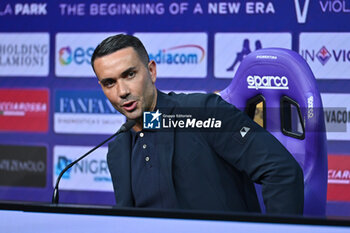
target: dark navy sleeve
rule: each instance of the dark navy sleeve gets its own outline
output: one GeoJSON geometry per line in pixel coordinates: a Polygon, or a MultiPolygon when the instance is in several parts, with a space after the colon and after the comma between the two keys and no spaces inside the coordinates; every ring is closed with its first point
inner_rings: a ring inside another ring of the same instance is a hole
{"type": "Polygon", "coordinates": [[[237,169],[247,174],[254,183],[262,184],[262,192],[267,214],[303,214],[304,198],[304,185],[302,169],[293,157],[281,143],[272,135],[253,121],[245,114],[232,105],[223,100],[220,96],[212,95],[206,99],[205,106],[210,114],[214,114],[216,119],[221,120],[222,124],[221,128],[211,133],[207,133],[209,142],[216,152],[225,160],[237,169]]]}

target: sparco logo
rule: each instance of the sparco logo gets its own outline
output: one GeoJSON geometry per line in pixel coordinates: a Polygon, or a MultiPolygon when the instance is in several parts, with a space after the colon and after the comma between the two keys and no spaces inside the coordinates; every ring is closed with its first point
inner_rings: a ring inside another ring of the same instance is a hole
{"type": "Polygon", "coordinates": [[[257,89],[255,90],[262,89],[282,89],[287,90],[289,89],[288,84],[288,80],[286,76],[281,76],[283,77],[277,76],[263,76],[261,77],[257,75],[250,75],[247,77],[248,89],[257,89]]]}

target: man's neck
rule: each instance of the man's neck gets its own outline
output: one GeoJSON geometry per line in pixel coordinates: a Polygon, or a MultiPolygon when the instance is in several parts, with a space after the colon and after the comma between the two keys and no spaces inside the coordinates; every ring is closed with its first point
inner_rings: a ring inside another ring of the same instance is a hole
{"type": "Polygon", "coordinates": [[[141,131],[143,127],[142,126],[142,119],[138,120],[136,120],[136,123],[134,127],[133,125],[133,129],[136,133],[137,132],[141,131]]]}

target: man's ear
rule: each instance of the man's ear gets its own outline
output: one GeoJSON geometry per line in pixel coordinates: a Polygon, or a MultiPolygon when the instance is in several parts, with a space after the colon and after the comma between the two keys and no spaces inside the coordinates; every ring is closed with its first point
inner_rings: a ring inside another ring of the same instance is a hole
{"type": "Polygon", "coordinates": [[[103,87],[101,82],[99,81],[101,80],[98,80],[98,84],[102,87],[103,87]]]}
{"type": "Polygon", "coordinates": [[[156,80],[157,73],[156,68],[156,62],[153,60],[151,60],[148,65],[148,70],[151,76],[152,82],[154,84],[156,80]]]}

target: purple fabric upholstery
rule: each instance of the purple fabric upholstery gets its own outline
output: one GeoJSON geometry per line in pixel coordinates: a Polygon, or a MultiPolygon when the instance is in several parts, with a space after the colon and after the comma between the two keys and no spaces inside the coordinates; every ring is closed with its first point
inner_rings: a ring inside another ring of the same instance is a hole
{"type": "Polygon", "coordinates": [[[246,56],[239,67],[236,74],[231,83],[226,89],[219,93],[226,101],[243,110],[245,109],[248,100],[260,94],[264,96],[266,105],[266,129],[272,133],[289,151],[299,163],[302,168],[304,173],[305,193],[304,215],[325,215],[327,184],[327,155],[325,126],[321,99],[313,73],[303,58],[295,52],[290,50],[277,48],[268,48],[255,51],[246,56]],[[280,108],[281,96],[287,96],[294,100],[300,105],[301,113],[305,127],[305,139],[293,138],[282,133],[281,128],[281,119],[280,108]],[[263,76],[272,76],[267,78],[263,76]]]}

